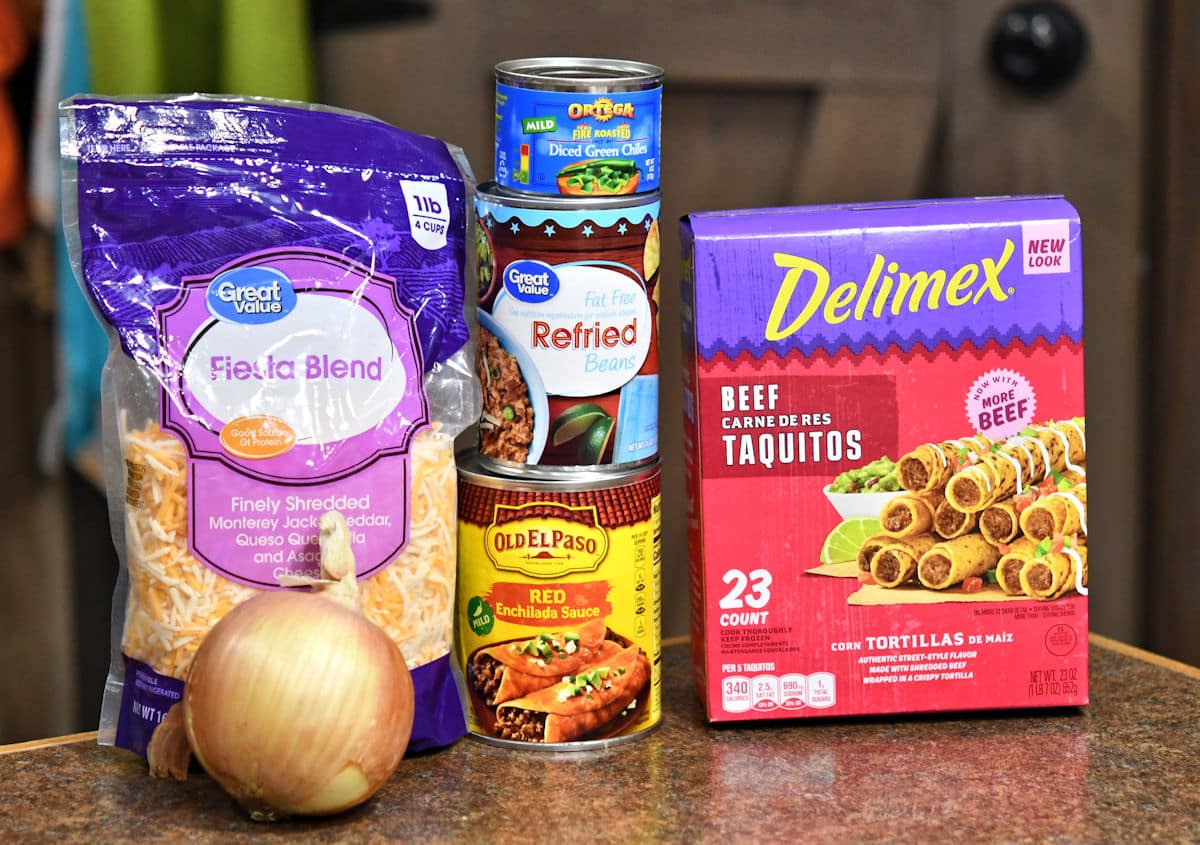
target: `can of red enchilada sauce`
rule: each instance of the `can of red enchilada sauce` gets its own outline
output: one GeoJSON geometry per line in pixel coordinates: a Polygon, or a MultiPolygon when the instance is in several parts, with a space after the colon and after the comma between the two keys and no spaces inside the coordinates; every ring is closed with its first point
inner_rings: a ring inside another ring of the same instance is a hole
{"type": "Polygon", "coordinates": [[[500,187],[541,194],[589,197],[650,192],[660,187],[662,69],[651,64],[616,59],[549,57],[511,60],[496,65],[496,117],[495,178],[500,187]]]}
{"type": "Polygon", "coordinates": [[[657,725],[661,718],[661,480],[659,463],[619,472],[591,470],[563,479],[523,479],[490,475],[473,451],[459,455],[457,650],[468,690],[470,733],[489,742],[516,747],[558,750],[602,747],[637,737],[657,725]]]}
{"type": "Polygon", "coordinates": [[[486,183],[475,194],[479,333],[477,369],[485,400],[480,425],[480,457],[491,469],[521,475],[555,475],[565,468],[602,467],[624,469],[653,462],[658,452],[658,318],[660,247],[658,193],[590,199],[522,196],[486,183]]]}

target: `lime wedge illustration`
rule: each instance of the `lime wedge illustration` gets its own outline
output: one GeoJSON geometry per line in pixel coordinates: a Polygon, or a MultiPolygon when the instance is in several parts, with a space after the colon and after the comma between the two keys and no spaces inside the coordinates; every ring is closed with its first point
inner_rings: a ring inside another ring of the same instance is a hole
{"type": "Polygon", "coordinates": [[[837,525],[826,538],[820,552],[820,563],[833,563],[856,560],[859,548],[867,538],[882,531],[881,522],[875,517],[861,517],[846,520],[837,525]]]}
{"type": "Polygon", "coordinates": [[[596,419],[583,436],[579,447],[578,458],[580,464],[598,464],[603,457],[614,427],[614,420],[607,416],[596,419]]]}
{"type": "Polygon", "coordinates": [[[609,417],[604,409],[593,403],[582,403],[573,406],[562,412],[553,422],[551,428],[551,441],[554,446],[559,446],[587,432],[598,419],[609,417]]]}

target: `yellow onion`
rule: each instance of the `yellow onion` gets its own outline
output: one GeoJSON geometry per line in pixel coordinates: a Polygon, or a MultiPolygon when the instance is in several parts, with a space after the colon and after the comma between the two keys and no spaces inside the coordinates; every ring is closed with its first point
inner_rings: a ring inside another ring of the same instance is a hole
{"type": "Polygon", "coordinates": [[[314,592],[266,592],[233,609],[207,633],[196,655],[182,701],[173,707],[153,736],[148,752],[152,775],[185,777],[189,747],[209,775],[259,819],[337,813],[365,801],[395,772],[406,748],[413,724],[414,692],[404,657],[389,636],[362,613],[346,521],[339,512],[322,516],[320,545],[323,581],[313,582],[314,592]]]}

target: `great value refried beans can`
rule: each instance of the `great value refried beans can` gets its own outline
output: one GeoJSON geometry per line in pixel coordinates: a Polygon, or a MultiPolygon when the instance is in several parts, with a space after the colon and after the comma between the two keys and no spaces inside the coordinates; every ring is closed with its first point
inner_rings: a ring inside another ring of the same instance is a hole
{"type": "Polygon", "coordinates": [[[659,463],[622,472],[594,471],[556,480],[507,478],[489,474],[472,452],[459,455],[457,650],[469,693],[468,729],[478,737],[497,744],[546,749],[593,748],[633,738],[656,726],[661,718],[661,480],[659,463]]]}
{"type": "Polygon", "coordinates": [[[485,399],[480,425],[480,458],[495,470],[523,475],[560,475],[563,468],[604,467],[622,469],[652,462],[658,454],[658,287],[660,255],[659,194],[590,199],[521,196],[485,183],[475,195],[479,337],[476,366],[485,399]]]}
{"type": "Polygon", "coordinates": [[[585,197],[649,192],[659,188],[662,69],[651,64],[612,59],[551,57],[510,60],[496,65],[496,117],[495,180],[501,187],[533,193],[585,197]]]}

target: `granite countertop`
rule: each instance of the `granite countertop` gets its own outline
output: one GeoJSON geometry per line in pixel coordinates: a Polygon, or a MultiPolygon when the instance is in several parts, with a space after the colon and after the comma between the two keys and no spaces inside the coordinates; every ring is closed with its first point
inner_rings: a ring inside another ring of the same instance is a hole
{"type": "Polygon", "coordinates": [[[691,682],[688,645],[679,642],[665,648],[664,725],[642,738],[604,751],[542,753],[501,748],[467,739],[446,750],[407,760],[374,800],[343,816],[317,822],[253,823],[201,772],[180,783],[150,779],[139,757],[95,744],[94,733],[0,748],[0,840],[88,841],[169,840],[252,842],[274,839],[323,842],[395,839],[425,842],[734,840],[969,841],[1200,841],[1200,672],[1093,635],[1090,661],[1092,706],[1080,709],[921,717],[792,721],[716,728],[705,725],[691,682]]]}

